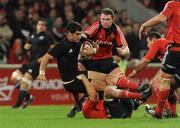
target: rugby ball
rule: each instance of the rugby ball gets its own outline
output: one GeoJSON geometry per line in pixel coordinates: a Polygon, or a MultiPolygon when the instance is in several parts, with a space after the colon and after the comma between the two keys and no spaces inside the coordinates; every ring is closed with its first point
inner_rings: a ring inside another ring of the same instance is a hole
{"type": "MultiPolygon", "coordinates": [[[[86,51],[91,48],[93,48],[92,44],[90,42],[86,41],[85,40],[81,46],[80,51],[86,51]]],[[[91,59],[92,55],[88,56],[81,56],[81,58],[86,60],[91,59]]]]}

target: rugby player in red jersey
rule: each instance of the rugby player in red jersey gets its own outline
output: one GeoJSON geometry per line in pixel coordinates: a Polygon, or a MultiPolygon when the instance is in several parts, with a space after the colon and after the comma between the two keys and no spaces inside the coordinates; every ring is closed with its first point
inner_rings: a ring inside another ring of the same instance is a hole
{"type": "Polygon", "coordinates": [[[94,87],[88,79],[84,74],[81,74],[76,77],[83,82],[87,92],[88,96],[88,97],[84,103],[83,104],[82,108],[82,112],[86,119],[87,118],[126,118],[131,117],[133,110],[137,109],[135,104],[137,103],[132,99],[139,99],[146,100],[150,97],[151,93],[151,89],[149,88],[143,92],[138,94],[139,93],[133,93],[129,91],[123,90],[116,87],[118,86],[107,86],[104,91],[104,99],[99,99],[99,96],[94,87]],[[129,97],[130,95],[131,97],[131,98],[129,97]]]}
{"type": "Polygon", "coordinates": [[[173,78],[175,78],[176,81],[180,82],[180,37],[180,1],[178,0],[175,0],[168,2],[165,6],[163,11],[159,14],[154,17],[141,25],[139,33],[139,37],[141,38],[142,33],[145,32],[146,28],[154,26],[162,22],[167,21],[168,21],[168,29],[167,34],[165,38],[170,41],[171,44],[166,52],[162,61],[160,75],[160,80],[159,95],[158,104],[156,108],[155,107],[154,112],[150,113],[153,116],[157,118],[161,118],[162,117],[162,113],[165,102],[169,95],[170,89],[170,83],[173,78]]]}
{"type": "MultiPolygon", "coordinates": [[[[170,43],[169,41],[164,38],[161,38],[160,34],[156,32],[151,32],[148,36],[147,40],[149,49],[148,51],[142,60],[138,63],[134,69],[128,76],[128,78],[131,77],[135,76],[138,72],[144,69],[151,61],[157,57],[161,62],[165,53],[167,48],[170,43]]],[[[175,116],[177,115],[176,110],[177,95],[175,90],[177,87],[178,86],[171,88],[170,94],[167,101],[166,102],[164,108],[169,111],[169,116],[175,116]],[[171,110],[172,112],[172,113],[170,112],[171,110]]],[[[152,82],[151,84],[153,88],[153,89],[157,96],[158,96],[159,86],[159,79],[160,70],[159,70],[151,81],[152,82]]],[[[166,117],[168,116],[167,114],[166,117]]],[[[171,84],[173,84],[172,82],[171,84]]],[[[173,86],[175,86],[174,84],[173,86]]]]}
{"type": "MultiPolygon", "coordinates": [[[[121,72],[117,63],[113,58],[112,55],[112,51],[113,47],[116,47],[117,53],[118,55],[123,56],[129,54],[129,49],[126,41],[123,34],[120,29],[119,26],[114,23],[113,24],[114,14],[113,10],[109,9],[110,8],[106,8],[104,9],[103,9],[99,20],[94,23],[85,30],[85,35],[90,39],[96,42],[98,42],[99,46],[99,48],[96,52],[96,54],[92,55],[91,59],[81,61],[81,62],[85,67],[88,70],[90,70],[108,74],[113,76],[115,72],[115,74],[122,74],[118,72],[121,72]]],[[[120,81],[117,83],[121,85],[134,86],[137,90],[138,84],[132,84],[131,82],[129,83],[127,79],[125,77],[120,77],[122,78],[118,80],[120,81]]],[[[74,111],[70,111],[68,115],[74,116],[75,114],[73,107],[72,110],[74,111]]]]}

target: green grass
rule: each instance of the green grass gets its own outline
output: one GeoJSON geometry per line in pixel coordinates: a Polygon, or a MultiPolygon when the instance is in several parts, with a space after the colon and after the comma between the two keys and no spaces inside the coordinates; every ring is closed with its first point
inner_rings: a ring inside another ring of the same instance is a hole
{"type": "MultiPolygon", "coordinates": [[[[132,118],[128,119],[105,119],[101,120],[97,119],[84,119],[80,112],[75,118],[67,118],[65,114],[69,111],[71,106],[33,106],[26,109],[13,109],[9,107],[0,107],[0,128],[179,128],[180,126],[180,118],[168,119],[164,119],[158,120],[153,118],[149,116],[144,112],[144,108],[143,106],[139,108],[139,110],[134,112],[132,118]]],[[[180,116],[180,104],[178,107],[178,113],[180,116]]]]}

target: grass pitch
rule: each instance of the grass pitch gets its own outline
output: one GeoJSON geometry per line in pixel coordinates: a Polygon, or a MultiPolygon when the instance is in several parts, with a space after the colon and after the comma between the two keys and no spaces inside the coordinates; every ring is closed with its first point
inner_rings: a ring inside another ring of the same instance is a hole
{"type": "MultiPolygon", "coordinates": [[[[169,119],[164,119],[158,120],[153,118],[146,114],[144,110],[144,106],[142,106],[136,111],[134,111],[132,118],[128,119],[85,119],[80,112],[75,118],[67,118],[66,115],[69,110],[70,110],[71,106],[32,106],[25,109],[13,109],[9,107],[0,107],[0,128],[180,128],[180,116],[179,118],[169,119]]],[[[180,115],[180,105],[178,105],[178,115],[180,115]]]]}

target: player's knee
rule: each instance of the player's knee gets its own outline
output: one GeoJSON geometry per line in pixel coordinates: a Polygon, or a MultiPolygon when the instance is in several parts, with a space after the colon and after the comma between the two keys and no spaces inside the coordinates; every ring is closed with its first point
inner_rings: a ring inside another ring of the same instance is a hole
{"type": "Polygon", "coordinates": [[[10,78],[10,79],[13,83],[17,83],[17,82],[21,81],[22,77],[22,74],[17,70],[13,72],[10,78]]]}
{"type": "Polygon", "coordinates": [[[161,72],[160,75],[160,90],[166,89],[170,89],[170,84],[173,78],[174,77],[170,74],[166,74],[168,73],[161,72]]]}
{"type": "Polygon", "coordinates": [[[119,68],[117,68],[115,69],[107,75],[106,80],[107,84],[110,85],[116,85],[116,84],[119,79],[120,78],[125,76],[124,73],[123,74],[119,68]]]}
{"type": "Polygon", "coordinates": [[[23,77],[21,81],[21,89],[25,89],[30,85],[31,85],[32,82],[33,81],[27,78],[23,77]]]}
{"type": "MultiPolygon", "coordinates": [[[[106,100],[115,96],[116,98],[115,93],[116,95],[115,90],[116,88],[117,90],[117,86],[107,86],[104,91],[104,97],[106,100]]],[[[120,91],[120,90],[119,89],[119,91],[120,91]]]]}
{"type": "Polygon", "coordinates": [[[112,92],[113,89],[112,86],[107,86],[104,91],[105,94],[107,95],[112,92]]]}

